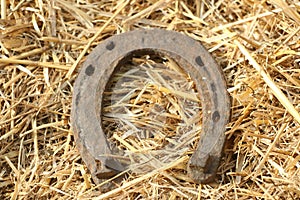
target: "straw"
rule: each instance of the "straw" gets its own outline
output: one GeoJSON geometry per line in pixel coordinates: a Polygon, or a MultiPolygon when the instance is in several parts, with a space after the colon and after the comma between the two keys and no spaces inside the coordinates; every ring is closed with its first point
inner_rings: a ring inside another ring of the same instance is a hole
{"type": "Polygon", "coordinates": [[[0,188],[0,199],[299,199],[300,191],[299,149],[300,145],[300,68],[299,40],[300,34],[300,1],[269,0],[257,1],[205,0],[190,1],[150,0],[78,1],[72,0],[28,1],[24,0],[14,1],[0,0],[0,188]],[[132,30],[158,28],[176,31],[191,37],[205,47],[223,70],[231,100],[231,118],[225,133],[227,140],[214,183],[206,184],[195,184],[187,174],[188,161],[197,147],[197,143],[201,137],[202,117],[200,95],[189,73],[181,66],[166,56],[136,56],[118,69],[110,79],[112,88],[107,87],[103,103],[102,124],[110,146],[114,151],[114,157],[128,167],[120,175],[96,184],[92,180],[91,174],[78,151],[70,122],[72,103],[73,86],[84,61],[97,45],[111,36],[132,30]]]}

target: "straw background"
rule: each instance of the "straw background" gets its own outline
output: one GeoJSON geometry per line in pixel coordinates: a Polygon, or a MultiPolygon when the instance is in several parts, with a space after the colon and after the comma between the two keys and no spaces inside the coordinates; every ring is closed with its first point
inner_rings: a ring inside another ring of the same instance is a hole
{"type": "Polygon", "coordinates": [[[1,0],[0,37],[0,199],[199,199],[300,199],[300,20],[300,0],[282,0],[157,0],[48,0],[1,0]],[[228,90],[232,99],[232,116],[226,133],[228,140],[215,183],[204,185],[194,184],[184,173],[188,159],[187,155],[167,165],[145,174],[133,174],[123,181],[118,188],[105,193],[99,190],[100,186],[95,185],[76,148],[70,123],[70,119],[73,85],[85,57],[103,40],[113,35],[140,28],[153,27],[179,31],[202,43],[213,56],[222,68],[228,84],[228,90]]]}

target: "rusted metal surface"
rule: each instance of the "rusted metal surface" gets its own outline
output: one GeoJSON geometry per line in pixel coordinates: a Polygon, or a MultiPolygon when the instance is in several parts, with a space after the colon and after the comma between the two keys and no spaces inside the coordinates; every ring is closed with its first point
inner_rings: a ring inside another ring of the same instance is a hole
{"type": "Polygon", "coordinates": [[[114,36],[104,41],[94,49],[85,62],[75,83],[74,89],[71,119],[77,146],[80,151],[82,158],[91,172],[95,182],[99,182],[102,179],[111,177],[125,170],[125,167],[113,157],[113,153],[109,147],[105,135],[101,126],[102,98],[107,83],[116,68],[130,58],[136,55],[151,54],[164,55],[169,57],[178,63],[193,79],[201,96],[202,109],[203,115],[202,124],[202,131],[198,147],[191,157],[189,161],[187,170],[189,175],[195,182],[202,183],[206,183],[212,181],[216,173],[223,149],[225,138],[225,128],[230,116],[230,100],[226,88],[226,84],[220,68],[204,47],[198,42],[189,37],[177,32],[155,29],[150,30],[139,30],[125,33],[114,36]]]}

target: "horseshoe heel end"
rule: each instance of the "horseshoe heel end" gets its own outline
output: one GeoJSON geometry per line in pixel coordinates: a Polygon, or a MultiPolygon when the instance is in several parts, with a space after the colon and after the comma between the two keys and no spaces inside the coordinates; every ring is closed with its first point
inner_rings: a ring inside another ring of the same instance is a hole
{"type": "MultiPolygon", "coordinates": [[[[201,137],[197,148],[189,160],[187,170],[188,174],[196,183],[200,183],[204,184],[209,183],[214,181],[222,155],[225,138],[224,130],[220,129],[219,131],[214,131],[205,129],[208,130],[204,132],[201,137]]],[[[206,125],[208,124],[203,124],[206,125]]]]}
{"type": "Polygon", "coordinates": [[[204,184],[208,183],[213,182],[214,179],[216,174],[217,169],[219,165],[220,160],[220,156],[213,155],[201,152],[198,150],[194,152],[194,153],[189,161],[187,170],[188,174],[196,183],[200,183],[204,184]]]}

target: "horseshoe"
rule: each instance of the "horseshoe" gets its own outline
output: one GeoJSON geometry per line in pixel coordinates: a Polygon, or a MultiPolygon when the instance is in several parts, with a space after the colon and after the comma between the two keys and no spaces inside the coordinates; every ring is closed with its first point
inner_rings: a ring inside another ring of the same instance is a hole
{"type": "Polygon", "coordinates": [[[226,83],[220,68],[212,57],[208,52],[200,43],[185,35],[177,32],[158,29],[152,29],[150,30],[137,30],[113,36],[105,40],[94,49],[87,58],[75,82],[74,89],[71,116],[71,123],[73,128],[76,144],[81,154],[83,160],[92,174],[93,179],[97,184],[102,179],[109,178],[125,170],[125,168],[119,161],[114,158],[101,125],[102,99],[107,83],[117,67],[123,64],[129,59],[136,55],[153,54],[170,57],[192,77],[201,96],[201,100],[203,116],[202,123],[202,133],[197,148],[189,160],[187,170],[189,176],[197,183],[207,183],[213,181],[222,155],[225,138],[225,131],[230,115],[230,100],[226,88],[226,83]]]}

